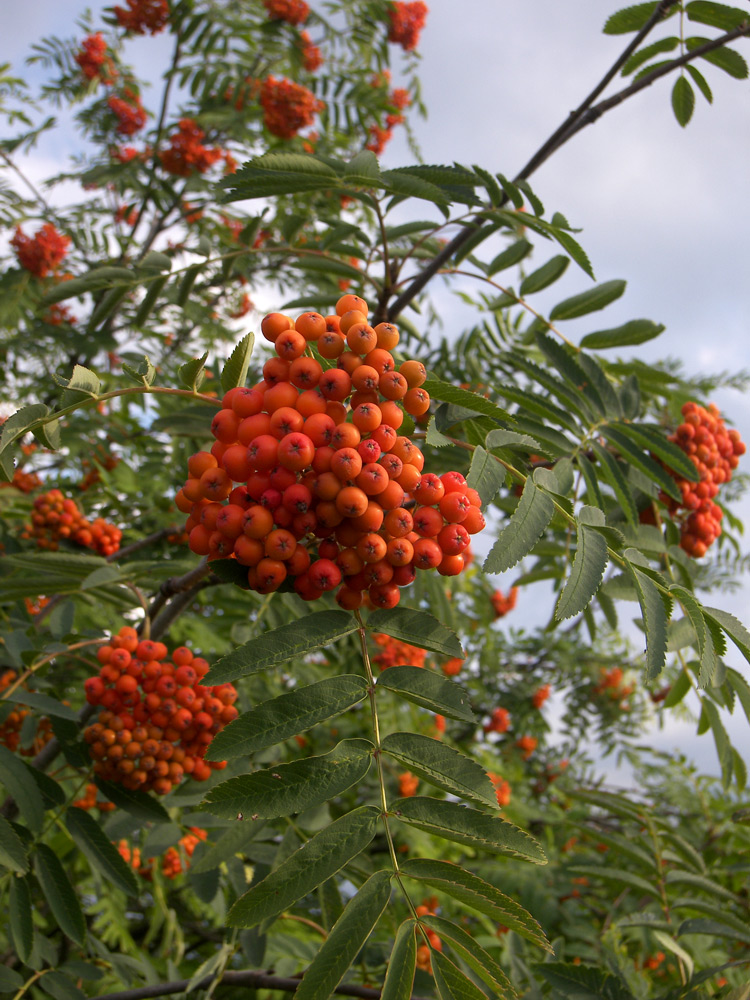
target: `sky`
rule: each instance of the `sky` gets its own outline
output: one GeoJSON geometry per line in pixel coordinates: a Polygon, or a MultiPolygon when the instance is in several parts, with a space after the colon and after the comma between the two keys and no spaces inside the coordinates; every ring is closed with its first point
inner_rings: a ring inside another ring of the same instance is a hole
{"type": "MultiPolygon", "coordinates": [[[[564,326],[575,341],[584,333],[644,316],[667,325],[661,338],[629,352],[647,361],[666,356],[680,357],[689,372],[750,371],[750,295],[748,239],[750,228],[750,191],[747,180],[750,146],[750,82],[734,80],[710,65],[705,72],[715,96],[711,107],[699,94],[693,120],[685,130],[673,118],[669,97],[673,78],[659,81],[582,131],[538,170],[530,181],[550,214],[557,209],[582,231],[577,237],[588,253],[599,281],[623,277],[628,283],[626,294],[603,313],[564,326]]],[[[426,120],[414,119],[414,130],[425,163],[475,163],[511,178],[604,74],[631,36],[604,36],[600,30],[607,16],[625,4],[590,0],[476,0],[433,0],[419,46],[426,120]]],[[[41,34],[80,35],[73,24],[81,9],[76,0],[31,0],[26,4],[4,4],[0,62],[11,61],[17,70],[30,46],[41,34]]],[[[710,736],[697,741],[692,724],[673,724],[664,733],[652,735],[655,746],[681,745],[706,768],[717,768],[710,736]]],[[[30,169],[39,178],[60,167],[61,154],[72,150],[73,136],[58,135],[41,146],[30,169]]],[[[750,442],[750,395],[724,390],[714,400],[750,442]]],[[[573,265],[561,281],[533,301],[542,309],[590,286],[590,280],[573,265]]],[[[135,67],[142,72],[163,61],[171,44],[165,36],[139,40],[132,50],[135,67]]],[[[453,290],[480,291],[462,282],[439,294],[446,329],[459,331],[470,320],[453,290]]],[[[403,135],[398,130],[383,159],[388,167],[413,162],[403,135]]],[[[723,603],[746,623],[750,622],[748,586],[723,603]]],[[[735,716],[729,727],[738,744],[748,746],[748,723],[735,716]]],[[[534,624],[533,598],[524,610],[523,594],[518,607],[518,624],[534,624]]],[[[750,60],[750,44],[744,38],[734,45],[750,60]]],[[[750,499],[739,506],[739,514],[750,522],[750,499]]],[[[750,0],[734,0],[736,5],[750,9],[750,0]]],[[[740,657],[729,657],[731,665],[742,668],[740,657]]]]}

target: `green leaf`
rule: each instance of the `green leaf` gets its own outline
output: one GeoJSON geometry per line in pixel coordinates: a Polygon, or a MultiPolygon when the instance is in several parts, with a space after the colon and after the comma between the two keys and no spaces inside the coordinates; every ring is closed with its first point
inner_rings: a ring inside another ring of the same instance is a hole
{"type": "Polygon", "coordinates": [[[704,2],[704,0],[693,0],[687,4],[685,9],[690,20],[716,27],[728,32],[743,25],[748,19],[748,11],[743,9],[713,2],[704,2]]]}
{"type": "Polygon", "coordinates": [[[426,612],[403,607],[396,607],[388,610],[380,609],[371,613],[365,624],[369,631],[384,633],[392,637],[416,646],[453,658],[465,658],[465,653],[456,634],[432,615],[426,612]]]}
{"type": "Polygon", "coordinates": [[[9,914],[9,923],[10,933],[18,956],[23,962],[27,962],[31,955],[34,935],[31,896],[28,877],[15,877],[10,879],[9,914]]]}
{"type": "Polygon", "coordinates": [[[487,1000],[486,994],[451,961],[439,951],[432,951],[431,956],[431,965],[439,1000],[487,1000]]]}
{"type": "Polygon", "coordinates": [[[654,426],[643,424],[623,423],[617,425],[617,430],[629,437],[643,448],[648,448],[661,459],[673,470],[692,482],[698,482],[700,478],[694,464],[678,446],[667,439],[661,431],[654,426]]]}
{"type": "Polygon", "coordinates": [[[377,684],[378,689],[383,687],[396,692],[403,698],[415,704],[448,717],[471,723],[477,722],[472,709],[468,692],[457,683],[431,670],[408,665],[392,666],[383,672],[378,679],[377,684]]]}
{"type": "Polygon", "coordinates": [[[487,951],[479,945],[466,930],[446,919],[429,913],[421,918],[421,923],[437,932],[443,942],[447,943],[466,964],[496,991],[503,1000],[516,1000],[517,995],[503,970],[487,951]]]}
{"type": "Polygon", "coordinates": [[[381,743],[382,751],[393,757],[418,776],[452,794],[473,800],[496,809],[497,805],[495,790],[481,765],[469,757],[438,740],[416,733],[397,732],[387,735],[381,743]]]}
{"type": "Polygon", "coordinates": [[[43,404],[32,404],[22,407],[7,418],[0,428],[0,452],[4,451],[11,443],[24,435],[29,427],[38,420],[50,413],[49,407],[43,404]]]}
{"type": "Polygon", "coordinates": [[[231,778],[213,787],[207,794],[201,806],[216,815],[231,818],[241,814],[248,818],[274,819],[302,812],[320,805],[363,781],[371,765],[374,747],[369,741],[361,739],[343,740],[336,748],[324,755],[309,757],[231,778]]]}
{"type": "Polygon", "coordinates": [[[486,507],[493,499],[505,482],[506,472],[505,467],[479,445],[473,452],[470,468],[466,478],[467,485],[477,490],[481,498],[482,506],[486,507]]]}
{"type": "Polygon", "coordinates": [[[44,817],[44,804],[37,785],[29,780],[29,773],[23,762],[13,753],[4,746],[0,745],[0,782],[15,801],[21,814],[25,819],[32,830],[36,832],[41,830],[44,817]]]}
{"type": "Polygon", "coordinates": [[[379,810],[374,807],[362,806],[348,813],[314,836],[269,874],[238,899],[228,913],[227,921],[229,926],[252,927],[283,912],[340,870],[366,848],[374,837],[379,819],[379,810]]]}
{"type": "Polygon", "coordinates": [[[681,493],[675,482],[674,478],[667,473],[662,466],[652,459],[648,454],[635,445],[623,431],[619,425],[608,425],[602,428],[602,433],[617,449],[625,461],[633,465],[654,482],[668,495],[681,502],[681,493]]]}
{"type": "Polygon", "coordinates": [[[685,68],[702,94],[709,104],[713,104],[713,95],[710,87],[704,76],[692,63],[688,63],[685,68]]]}
{"type": "Polygon", "coordinates": [[[105,265],[96,268],[82,276],[61,282],[45,293],[42,300],[43,305],[50,305],[74,297],[78,297],[90,292],[119,289],[126,291],[136,280],[135,273],[126,268],[105,265]]]}
{"type": "Polygon", "coordinates": [[[580,343],[581,348],[594,349],[601,349],[637,345],[653,339],[660,335],[666,328],[663,324],[658,324],[648,319],[640,319],[627,322],[619,327],[593,332],[584,336],[580,343]]]}
{"type": "Polygon", "coordinates": [[[657,8],[658,3],[653,1],[642,3],[622,9],[609,17],[603,29],[605,34],[620,34],[640,31],[646,24],[657,8]]]}
{"type": "MultiPolygon", "coordinates": [[[[744,58],[736,51],[724,46],[708,51],[700,57],[721,69],[735,79],[746,79],[748,75],[748,65],[744,58]]],[[[699,37],[686,38],[686,48],[691,51],[707,43],[710,39],[699,37]]]]}
{"type": "MultiPolygon", "coordinates": [[[[244,163],[235,173],[223,178],[220,184],[228,190],[223,201],[232,201],[340,187],[339,174],[331,165],[314,156],[300,153],[268,153],[244,163]]],[[[340,164],[341,171],[344,165],[340,164]]]]}
{"type": "Polygon", "coordinates": [[[602,283],[584,292],[569,298],[557,304],[550,313],[550,321],[573,319],[604,308],[612,302],[621,297],[625,290],[627,283],[623,280],[617,279],[602,283]]]}
{"type": "Polygon", "coordinates": [[[137,790],[130,790],[117,783],[94,778],[98,788],[107,799],[136,818],[147,822],[166,823],[170,822],[169,815],[162,805],[151,796],[144,792],[137,790]]]}
{"type": "Polygon", "coordinates": [[[65,387],[60,404],[64,407],[70,406],[88,399],[96,398],[100,392],[101,384],[97,374],[81,365],[75,364],[70,380],[54,377],[57,382],[65,387]]]}
{"type": "Polygon", "coordinates": [[[451,801],[418,796],[395,800],[390,808],[399,820],[440,837],[497,855],[505,855],[525,860],[537,864],[547,864],[547,858],[536,840],[512,823],[451,801]]]}
{"type": "Polygon", "coordinates": [[[555,256],[539,268],[524,278],[520,286],[520,295],[524,297],[544,289],[559,279],[565,272],[571,259],[566,256],[555,256]]]}
{"type": "Polygon", "coordinates": [[[583,965],[578,966],[561,963],[546,963],[535,966],[535,971],[558,992],[552,995],[570,998],[570,1000],[633,1000],[632,994],[622,986],[619,980],[605,970],[583,965]]]}
{"type": "Polygon", "coordinates": [[[124,373],[130,376],[134,381],[140,385],[152,385],[157,374],[156,369],[147,356],[144,356],[143,361],[135,368],[129,365],[123,363],[122,367],[124,373]]]}
{"type": "Polygon", "coordinates": [[[476,413],[492,417],[498,420],[513,422],[513,417],[505,410],[487,398],[479,394],[439,380],[430,374],[422,387],[432,398],[464,407],[476,413]]]}
{"type": "Polygon", "coordinates": [[[471,907],[497,921],[551,953],[552,949],[539,924],[522,906],[479,877],[451,863],[432,859],[408,859],[400,868],[404,876],[417,880],[445,893],[454,899],[471,907]]]}
{"type": "Polygon", "coordinates": [[[702,710],[707,716],[714,740],[722,774],[722,785],[727,789],[731,781],[733,762],[731,751],[731,742],[721,719],[716,705],[709,699],[704,697],[701,702],[702,710]]]}
{"type": "Polygon", "coordinates": [[[504,269],[518,264],[533,248],[533,244],[523,238],[513,243],[494,258],[487,267],[487,276],[491,276],[504,269]]]}
{"type": "Polygon", "coordinates": [[[52,913],[64,934],[82,947],[86,934],[86,922],[78,898],[62,865],[54,851],[47,844],[39,843],[36,849],[36,874],[42,890],[52,913]]]}
{"type": "Polygon", "coordinates": [[[353,157],[347,164],[341,182],[346,185],[360,185],[368,187],[382,187],[382,181],[378,162],[374,153],[369,150],[362,150],[353,157]]]}
{"type": "Polygon", "coordinates": [[[222,390],[226,393],[232,388],[245,385],[250,360],[254,344],[254,334],[249,332],[241,339],[232,352],[221,373],[221,382],[222,390]]]}
{"type": "Polygon", "coordinates": [[[140,327],[144,326],[151,315],[160,295],[169,279],[167,275],[159,278],[150,280],[147,292],[139,304],[132,320],[132,325],[136,327],[140,327]]]}
{"type": "Polygon", "coordinates": [[[621,72],[622,76],[630,75],[642,65],[647,62],[653,57],[662,53],[673,51],[679,44],[679,38],[673,36],[664,38],[636,50],[627,60],[622,67],[621,72]]]}
{"type": "Polygon", "coordinates": [[[415,933],[416,921],[411,919],[401,923],[396,934],[388,965],[381,995],[381,1000],[410,1000],[412,991],[416,965],[417,946],[415,933]]]}
{"type": "Polygon", "coordinates": [[[207,760],[224,760],[246,755],[275,745],[347,710],[367,698],[368,684],[362,676],[345,674],[294,689],[261,704],[238,717],[217,734],[209,745],[205,755],[207,760]]]}
{"type": "Polygon", "coordinates": [[[68,809],[65,815],[66,826],[73,840],[94,868],[113,884],[129,895],[137,895],[138,885],[132,868],[127,865],[113,844],[103,831],[99,823],[84,809],[73,807],[68,809]]]}
{"type": "Polygon", "coordinates": [[[576,552],[570,574],[560,595],[555,611],[555,618],[560,621],[578,614],[587,607],[600,586],[608,560],[607,544],[605,538],[595,530],[579,522],[578,527],[576,552]]]}
{"type": "Polygon", "coordinates": [[[606,881],[612,881],[620,885],[628,886],[655,899],[659,899],[659,888],[649,880],[626,869],[617,868],[609,864],[603,865],[577,865],[569,868],[569,872],[589,877],[601,878],[606,881]]]}
{"type": "Polygon", "coordinates": [[[24,986],[24,978],[15,970],[3,965],[0,968],[0,993],[15,993],[24,986]]]}
{"type": "Polygon", "coordinates": [[[38,983],[39,987],[57,1000],[85,1000],[86,995],[73,983],[71,979],[60,972],[56,970],[48,970],[39,978],[38,983]]]}
{"type": "Polygon", "coordinates": [[[658,589],[651,579],[634,567],[630,562],[626,564],[635,587],[638,600],[641,610],[646,638],[646,679],[651,680],[658,676],[664,666],[666,657],[668,616],[658,589]]]}
{"type": "Polygon", "coordinates": [[[185,386],[195,392],[197,392],[205,377],[204,367],[209,353],[205,352],[200,358],[193,358],[188,362],[180,366],[178,372],[180,380],[185,386]]]}
{"type": "Polygon", "coordinates": [[[701,661],[701,666],[699,676],[699,685],[704,688],[711,683],[716,667],[716,657],[712,637],[709,631],[700,605],[691,592],[678,585],[672,585],[669,590],[676,597],[689,620],[696,637],[701,661]]]}
{"type": "Polygon", "coordinates": [[[550,497],[535,485],[531,477],[527,477],[519,503],[506,525],[498,536],[484,563],[483,570],[489,573],[501,573],[518,563],[534,546],[551,520],[555,510],[554,503],[550,497]]]}
{"type": "Polygon", "coordinates": [[[213,871],[239,853],[250,852],[253,842],[263,828],[264,824],[259,825],[250,821],[238,820],[235,824],[229,827],[216,842],[202,852],[199,860],[192,864],[190,870],[191,874],[200,875],[213,871]]]}
{"type": "Polygon", "coordinates": [[[516,448],[525,451],[537,451],[544,450],[542,445],[535,439],[529,435],[502,429],[496,429],[488,433],[485,442],[485,447],[489,450],[497,448],[516,448]]]}
{"type": "Polygon", "coordinates": [[[600,462],[601,476],[612,488],[626,518],[633,526],[637,526],[639,522],[638,512],[632,492],[619,463],[609,451],[594,440],[592,447],[600,462]]]}
{"type": "Polygon", "coordinates": [[[737,647],[748,662],[750,662],[750,633],[737,618],[725,611],[710,607],[703,607],[703,612],[706,618],[715,621],[737,647]]]}
{"type": "Polygon", "coordinates": [[[9,822],[4,817],[0,816],[0,864],[16,872],[24,873],[30,870],[25,849],[20,839],[9,822]]]}
{"type": "Polygon", "coordinates": [[[305,973],[295,993],[296,1000],[327,1000],[352,964],[372,933],[390,899],[392,872],[378,871],[371,876],[347,904],[342,914],[305,973]]]}
{"type": "Polygon", "coordinates": [[[356,621],[350,613],[343,611],[324,611],[308,615],[262,634],[227,654],[216,662],[204,679],[205,685],[214,685],[236,680],[240,677],[290,661],[295,657],[304,655],[314,650],[328,645],[336,640],[352,633],[357,629],[356,621]]]}
{"type": "Polygon", "coordinates": [[[695,95],[692,86],[686,77],[681,75],[676,80],[672,90],[671,100],[673,112],[678,123],[683,127],[688,124],[693,114],[695,102],[695,95]]]}

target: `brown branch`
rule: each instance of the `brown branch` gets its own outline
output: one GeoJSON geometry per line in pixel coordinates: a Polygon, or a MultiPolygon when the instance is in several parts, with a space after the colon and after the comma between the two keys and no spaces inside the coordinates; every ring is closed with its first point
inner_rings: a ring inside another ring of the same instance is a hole
{"type": "MultiPolygon", "coordinates": [[[[746,24],[674,60],[597,105],[591,104],[611,81],[625,62],[676,0],[662,0],[652,16],[633,41],[628,45],[602,79],[586,98],[539,148],[514,179],[515,182],[527,179],[556,151],[585,126],[591,124],[605,113],[646,87],[662,76],[679,68],[706,53],[721,47],[736,38],[750,34],[750,24],[746,24]]],[[[429,282],[476,231],[483,221],[479,215],[463,227],[436,257],[432,259],[388,308],[388,320],[393,322],[429,282]]],[[[504,195],[500,203],[501,207],[509,199],[504,195]]]]}
{"type": "MultiPolygon", "coordinates": [[[[300,979],[274,976],[260,971],[246,970],[225,972],[219,980],[220,985],[277,990],[294,993],[300,984],[300,979]]],[[[150,985],[94,997],[93,1000],[144,1000],[184,992],[190,980],[185,979],[154,985],[150,985]]],[[[336,987],[333,992],[339,995],[361,998],[365,1000],[379,1000],[381,994],[379,990],[353,984],[344,983],[336,987]]],[[[194,984],[194,989],[205,989],[214,983],[214,977],[208,976],[194,984]]],[[[409,1000],[421,1000],[421,998],[413,996],[409,1000]]]]}
{"type": "Polygon", "coordinates": [[[207,559],[203,559],[199,565],[182,576],[178,577],[172,577],[162,583],[148,610],[148,617],[153,620],[167,602],[169,598],[189,590],[211,572],[207,559]]]}

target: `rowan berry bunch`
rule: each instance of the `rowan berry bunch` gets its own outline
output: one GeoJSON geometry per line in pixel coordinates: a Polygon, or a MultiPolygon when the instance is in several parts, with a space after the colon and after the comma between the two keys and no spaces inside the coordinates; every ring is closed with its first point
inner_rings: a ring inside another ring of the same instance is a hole
{"type": "Polygon", "coordinates": [[[117,119],[116,132],[121,135],[128,136],[135,134],[145,126],[147,119],[147,114],[138,95],[129,88],[125,88],[121,97],[113,95],[107,99],[107,104],[117,119]]]}
{"type": "Polygon", "coordinates": [[[312,124],[315,117],[325,106],[324,102],[316,98],[312,92],[303,86],[286,79],[278,80],[270,75],[262,83],[259,101],[264,112],[264,125],[272,135],[285,139],[291,139],[303,128],[312,124]]]}
{"type": "MultiPolygon", "coordinates": [[[[24,722],[32,713],[28,706],[14,702],[11,711],[0,724],[0,744],[14,752],[18,750],[22,756],[35,756],[53,736],[50,718],[42,717],[39,721],[32,742],[25,746],[19,748],[24,722]]],[[[0,675],[0,694],[17,680],[17,672],[9,668],[0,675]]]]}
{"type": "Polygon", "coordinates": [[[199,682],[209,669],[209,664],[186,647],[176,648],[170,657],[164,643],[139,639],[135,629],[124,627],[96,653],[101,667],[98,675],[87,679],[84,686],[88,703],[101,708],[97,721],[85,730],[84,737],[90,748],[96,775],[130,789],[153,790],[158,794],[165,795],[187,775],[201,782],[209,777],[212,769],[223,769],[226,762],[205,762],[205,752],[214,735],[239,715],[234,705],[238,693],[231,683],[206,688],[199,682]]]}
{"type": "Polygon", "coordinates": [[[42,480],[38,474],[34,472],[26,472],[20,469],[15,469],[11,482],[4,482],[0,483],[0,489],[5,488],[14,488],[23,493],[31,493],[42,484],[42,480]]]}
{"type": "Polygon", "coordinates": [[[516,607],[518,592],[518,587],[512,587],[505,596],[500,590],[494,591],[490,599],[495,615],[495,619],[503,617],[516,607]]]}
{"type": "Polygon", "coordinates": [[[120,458],[108,452],[103,448],[97,447],[91,460],[83,457],[81,464],[85,472],[83,479],[79,482],[78,487],[80,491],[84,492],[101,481],[101,470],[111,471],[119,464],[120,458]]]}
{"type": "Polygon", "coordinates": [[[271,20],[275,20],[284,21],[296,26],[305,22],[309,15],[310,9],[305,0],[262,0],[271,20]]]}
{"type": "MultiPolygon", "coordinates": [[[[684,421],[670,438],[685,452],[694,464],[700,476],[699,483],[693,483],[680,477],[670,470],[682,494],[682,507],[690,512],[682,523],[680,545],[690,556],[701,557],[721,533],[722,510],[713,500],[722,484],[730,481],[733,471],[737,468],[740,456],[745,453],[745,446],[736,430],[727,430],[717,407],[711,403],[707,409],[690,400],[681,407],[684,421]]],[[[662,497],[674,514],[680,507],[669,498],[662,497]]]]}
{"type": "Polygon", "coordinates": [[[348,611],[367,605],[390,609],[400,601],[400,588],[413,582],[417,570],[437,569],[441,575],[454,576],[463,570],[470,537],[484,527],[480,496],[459,473],[423,474],[424,455],[409,437],[398,435],[405,413],[418,417],[428,411],[431,397],[421,387],[427,376],[422,363],[408,359],[397,368],[391,351],[399,343],[398,329],[388,322],[373,328],[367,323],[367,303],[349,293],[338,300],[335,315],[326,318],[315,312],[305,313],[294,322],[278,312],[266,316],[260,326],[265,337],[274,344],[277,356],[264,364],[264,380],[252,388],[237,387],[226,394],[211,426],[216,441],[209,452],[199,452],[188,460],[189,478],[176,496],[177,507],[189,515],[186,526],[192,551],[213,558],[232,557],[248,569],[248,586],[261,593],[272,593],[288,578],[301,598],[312,601],[337,588],[337,602],[348,611]],[[338,362],[325,370],[321,362],[338,362]],[[315,343],[319,361],[309,347],[315,343]]]}
{"type": "Polygon", "coordinates": [[[419,778],[409,771],[401,773],[398,777],[399,787],[399,795],[402,797],[411,797],[415,795],[419,785],[419,778]]]}
{"type": "Polygon", "coordinates": [[[81,48],[74,58],[81,70],[83,76],[88,80],[95,80],[109,85],[113,82],[115,72],[111,57],[107,53],[107,44],[100,31],[83,39],[81,48]]]}
{"type": "Polygon", "coordinates": [[[634,685],[625,683],[624,673],[621,668],[615,667],[610,669],[600,668],[600,682],[592,687],[592,698],[599,698],[604,697],[613,702],[618,703],[620,708],[625,711],[630,710],[626,699],[633,693],[634,685]]]}
{"type": "Polygon", "coordinates": [[[126,0],[127,7],[114,6],[113,11],[118,22],[126,31],[136,34],[155,34],[160,32],[165,28],[170,16],[170,12],[168,0],[126,0]]]}
{"type": "Polygon", "coordinates": [[[375,633],[373,638],[380,651],[372,657],[373,661],[381,671],[395,665],[411,665],[419,667],[424,667],[427,654],[426,650],[401,641],[382,633],[375,633]]]}
{"type": "Polygon", "coordinates": [[[500,808],[503,808],[510,804],[511,797],[511,787],[508,781],[504,779],[499,775],[492,772],[488,772],[488,776],[495,788],[497,801],[500,808]]]}
{"type": "Polygon", "coordinates": [[[95,783],[89,781],[86,785],[85,792],[83,796],[73,802],[73,806],[84,809],[88,811],[95,808],[102,812],[107,812],[115,810],[117,808],[115,804],[106,800],[98,800],[98,789],[95,783]]]}
{"type": "Polygon", "coordinates": [[[540,709],[550,696],[551,688],[549,684],[544,684],[533,693],[531,699],[533,707],[537,709],[540,709]]]}
{"type": "Polygon", "coordinates": [[[166,172],[176,176],[187,177],[195,172],[204,173],[223,156],[223,152],[219,147],[210,148],[203,145],[202,141],[205,137],[205,133],[192,119],[184,118],[178,122],[178,131],[171,136],[169,147],[158,154],[162,167],[166,172]]]}
{"type": "MultiPolygon", "coordinates": [[[[425,927],[424,932],[430,944],[423,943],[418,945],[416,955],[416,961],[417,967],[426,972],[431,973],[431,950],[442,952],[442,942],[438,934],[430,928],[425,927]]],[[[416,917],[421,917],[436,914],[439,904],[436,897],[430,897],[415,908],[416,917]]]]}
{"type": "Polygon", "coordinates": [[[390,24],[388,35],[388,41],[402,46],[406,52],[415,49],[419,41],[419,36],[424,25],[428,11],[427,5],[421,0],[414,0],[410,3],[403,0],[397,0],[390,5],[388,13],[390,24]]]}
{"type": "Polygon", "coordinates": [[[528,760],[533,754],[538,744],[537,738],[528,735],[519,737],[515,742],[515,746],[521,751],[521,755],[524,760],[528,760]]]}
{"type": "Polygon", "coordinates": [[[160,858],[150,857],[143,863],[141,848],[130,845],[126,839],[120,840],[116,846],[123,860],[145,879],[149,881],[153,880],[154,871],[158,863],[163,876],[171,880],[190,868],[190,860],[198,844],[207,839],[207,831],[198,827],[189,827],[190,832],[184,835],[179,841],[177,847],[169,847],[160,858]]]}
{"type": "Polygon", "coordinates": [[[71,241],[69,237],[58,233],[53,224],[45,222],[33,237],[29,237],[24,234],[20,226],[16,228],[15,233],[10,242],[16,253],[20,266],[28,271],[36,277],[44,278],[51,272],[56,271],[66,256],[68,247],[71,241]]]}
{"type": "Polygon", "coordinates": [[[70,541],[93,550],[103,556],[113,555],[119,550],[122,534],[121,530],[100,517],[91,522],[86,519],[74,500],[65,497],[59,489],[53,489],[35,498],[30,522],[25,525],[21,537],[25,539],[35,539],[38,548],[53,551],[57,551],[61,539],[70,541]]]}
{"type": "Polygon", "coordinates": [[[445,662],[441,667],[442,673],[446,676],[450,677],[457,676],[461,673],[465,661],[460,658],[452,658],[445,662]]]}
{"type": "Polygon", "coordinates": [[[300,43],[302,51],[302,62],[306,71],[313,72],[320,68],[324,61],[320,48],[313,43],[307,30],[300,33],[300,43]]]}
{"type": "Polygon", "coordinates": [[[507,709],[500,707],[496,707],[491,714],[490,721],[483,726],[484,733],[489,733],[493,732],[501,734],[506,732],[510,727],[510,714],[507,709]]]}

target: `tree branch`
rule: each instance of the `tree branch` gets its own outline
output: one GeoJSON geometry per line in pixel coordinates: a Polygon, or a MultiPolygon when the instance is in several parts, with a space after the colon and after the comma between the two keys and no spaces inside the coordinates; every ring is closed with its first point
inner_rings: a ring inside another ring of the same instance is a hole
{"type": "MultiPolygon", "coordinates": [[[[543,144],[514,178],[515,182],[527,179],[556,151],[585,126],[593,123],[602,115],[660,78],[710,51],[720,48],[735,39],[750,34],[749,22],[674,60],[597,105],[593,103],[656,24],[677,0],[662,0],[647,23],[625,49],[592,91],[543,144]]],[[[388,320],[394,322],[399,315],[475,232],[482,223],[482,216],[477,216],[459,230],[452,240],[416,276],[409,285],[395,300],[388,309],[388,320]]],[[[505,204],[508,199],[505,194],[499,205],[505,204]]]]}
{"type": "MultiPolygon", "coordinates": [[[[245,970],[225,972],[219,980],[220,985],[277,990],[292,993],[298,988],[301,979],[274,976],[260,971],[245,970]]],[[[144,1000],[184,992],[190,980],[185,979],[154,985],[150,985],[94,997],[93,1000],[144,1000]]],[[[379,1000],[381,994],[379,990],[353,984],[344,983],[336,987],[333,992],[339,995],[361,998],[365,1000],[379,1000]]],[[[205,989],[214,982],[214,977],[208,976],[194,984],[194,989],[205,989]]],[[[421,998],[413,996],[409,1000],[421,1000],[421,998]]]]}

